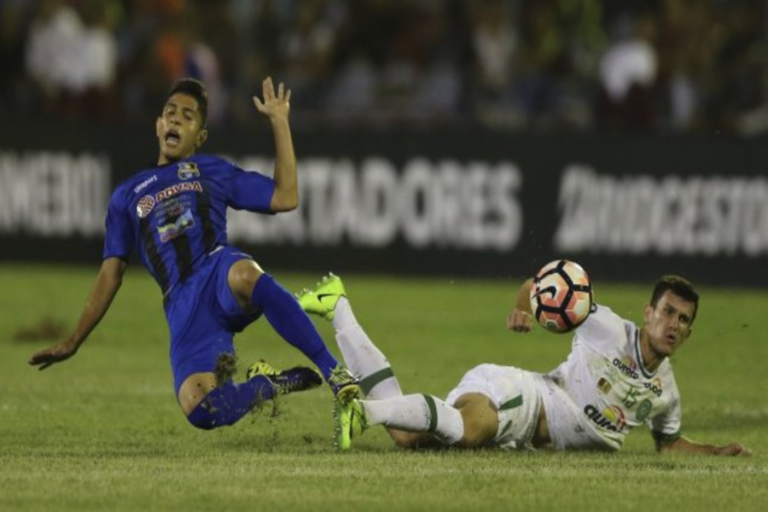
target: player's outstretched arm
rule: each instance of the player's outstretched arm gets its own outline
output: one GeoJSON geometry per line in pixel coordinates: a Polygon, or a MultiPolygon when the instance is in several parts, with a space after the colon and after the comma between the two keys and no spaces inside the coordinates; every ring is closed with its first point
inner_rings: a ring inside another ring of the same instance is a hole
{"type": "Polygon", "coordinates": [[[682,436],[671,442],[667,443],[656,441],[656,448],[659,453],[694,453],[710,455],[739,456],[751,456],[751,452],[739,443],[732,443],[721,446],[695,442],[682,436]]]}
{"type": "Polygon", "coordinates": [[[298,206],[298,200],[297,166],[289,122],[291,90],[285,88],[281,81],[276,92],[271,77],[267,77],[263,82],[263,101],[256,96],[253,97],[254,103],[258,111],[267,116],[271,123],[275,142],[276,154],[274,174],[275,188],[270,207],[272,212],[281,212],[293,210],[298,206]]]}
{"type": "Polygon", "coordinates": [[[533,317],[530,302],[530,290],[534,280],[529,277],[521,286],[517,294],[514,309],[507,315],[507,329],[517,332],[526,333],[532,329],[533,323],[533,317]]]}
{"type": "Polygon", "coordinates": [[[76,328],[70,336],[57,344],[33,354],[29,360],[29,365],[38,366],[41,371],[56,363],[63,361],[74,355],[90,333],[97,325],[109,308],[122,283],[122,279],[127,263],[118,258],[108,258],[103,262],[93,288],[90,293],[76,328]]]}

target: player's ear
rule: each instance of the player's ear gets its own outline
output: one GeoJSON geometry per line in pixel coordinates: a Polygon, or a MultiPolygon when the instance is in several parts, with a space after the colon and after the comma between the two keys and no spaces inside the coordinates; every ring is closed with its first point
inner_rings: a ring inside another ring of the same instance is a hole
{"type": "Polygon", "coordinates": [[[654,307],[652,305],[648,304],[645,308],[644,315],[644,320],[646,324],[650,323],[654,311],[654,307]]]}
{"type": "Polygon", "coordinates": [[[161,126],[162,118],[158,116],[156,120],[156,134],[157,138],[160,138],[162,134],[162,128],[161,126]]]}
{"type": "Polygon", "coordinates": [[[195,145],[198,149],[207,141],[208,133],[207,129],[201,129],[197,136],[196,144],[195,145]]]}

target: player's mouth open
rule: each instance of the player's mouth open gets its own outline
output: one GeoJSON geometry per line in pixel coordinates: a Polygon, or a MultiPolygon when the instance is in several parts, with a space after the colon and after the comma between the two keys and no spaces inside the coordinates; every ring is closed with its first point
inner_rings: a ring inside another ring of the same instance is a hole
{"type": "Polygon", "coordinates": [[[177,147],[180,143],[180,137],[179,133],[175,130],[169,130],[165,136],[165,141],[167,145],[171,147],[177,147]]]}

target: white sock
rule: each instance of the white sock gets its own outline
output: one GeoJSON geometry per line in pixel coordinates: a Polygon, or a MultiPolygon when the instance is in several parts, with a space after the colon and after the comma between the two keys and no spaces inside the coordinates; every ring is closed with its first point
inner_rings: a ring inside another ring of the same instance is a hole
{"type": "Polygon", "coordinates": [[[336,333],[336,340],[346,365],[351,372],[361,381],[361,387],[368,398],[378,400],[401,396],[402,392],[399,384],[392,371],[390,364],[382,352],[376,347],[356,320],[349,302],[345,297],[341,297],[336,305],[333,323],[336,333]]]}
{"type": "Polygon", "coordinates": [[[430,395],[414,394],[383,400],[361,400],[366,416],[366,421],[369,426],[381,424],[391,428],[413,432],[425,432],[433,434],[446,444],[455,444],[461,440],[464,432],[463,420],[460,412],[443,401],[430,395]]]}
{"type": "Polygon", "coordinates": [[[332,321],[332,324],[337,332],[344,330],[347,326],[358,325],[357,320],[352,310],[350,302],[346,297],[342,296],[338,300],[334,310],[334,317],[332,321]]]}

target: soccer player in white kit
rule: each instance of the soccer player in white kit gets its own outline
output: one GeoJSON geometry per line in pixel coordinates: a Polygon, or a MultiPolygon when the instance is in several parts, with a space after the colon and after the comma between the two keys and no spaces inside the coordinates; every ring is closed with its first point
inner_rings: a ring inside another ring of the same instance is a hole
{"type": "MultiPolygon", "coordinates": [[[[360,380],[366,399],[337,405],[336,444],[341,449],[348,449],[355,438],[374,425],[383,425],[398,445],[413,448],[438,444],[469,448],[488,446],[519,450],[548,447],[558,450],[588,449],[613,451],[620,449],[627,434],[636,426],[648,424],[658,451],[681,451],[723,455],[750,455],[749,451],[737,443],[720,446],[691,441],[681,434],[681,402],[669,358],[689,337],[698,306],[698,294],[687,280],[677,276],[665,276],[656,283],[650,303],[646,306],[642,328],[620,317],[604,306],[596,305],[587,320],[575,330],[571,352],[566,361],[546,375],[513,367],[484,364],[470,370],[444,400],[425,394],[403,395],[389,363],[356,321],[340,277],[331,275],[311,290],[303,290],[298,300],[307,313],[319,315],[333,322],[337,341],[347,366],[360,380]]],[[[520,288],[514,308],[507,318],[508,329],[522,333],[531,331],[533,321],[528,297],[532,280],[527,280],[520,288]]]]}

